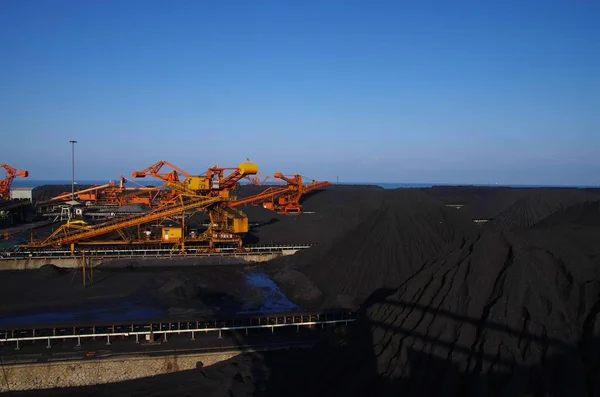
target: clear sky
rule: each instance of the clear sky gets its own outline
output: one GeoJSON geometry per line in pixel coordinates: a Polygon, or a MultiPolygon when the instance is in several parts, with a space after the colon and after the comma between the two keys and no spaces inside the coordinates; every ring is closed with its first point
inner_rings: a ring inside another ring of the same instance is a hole
{"type": "Polygon", "coordinates": [[[534,1],[349,1],[333,0],[216,1],[1,0],[0,5],[0,161],[30,171],[30,179],[70,179],[70,139],[76,139],[77,178],[84,179],[116,179],[164,158],[193,173],[201,173],[210,165],[232,166],[248,158],[258,163],[262,172],[300,173],[310,178],[346,181],[532,184],[600,184],[600,1],[534,1]]]}

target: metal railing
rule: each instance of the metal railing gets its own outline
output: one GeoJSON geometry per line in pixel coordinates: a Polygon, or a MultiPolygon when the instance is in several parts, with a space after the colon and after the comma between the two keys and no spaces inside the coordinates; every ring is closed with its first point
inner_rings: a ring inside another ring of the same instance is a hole
{"type": "Polygon", "coordinates": [[[312,244],[297,244],[293,245],[277,245],[255,246],[245,246],[246,251],[239,252],[236,247],[228,247],[220,248],[218,252],[203,252],[201,248],[195,247],[187,247],[183,250],[170,248],[107,248],[91,247],[83,249],[77,248],[72,252],[67,249],[30,249],[0,250],[0,260],[14,260],[32,258],[37,258],[41,259],[50,258],[65,258],[80,257],[84,250],[87,257],[118,258],[131,257],[135,256],[150,257],[194,256],[227,256],[236,255],[240,256],[261,254],[278,253],[288,250],[300,250],[312,247],[312,244]]]}
{"type": "Polygon", "coordinates": [[[106,338],[106,345],[111,345],[111,337],[135,338],[135,343],[140,343],[140,336],[150,341],[159,336],[166,342],[168,334],[190,334],[190,339],[195,340],[195,334],[215,332],[221,340],[223,331],[244,331],[247,336],[249,330],[258,329],[270,329],[273,334],[275,329],[296,327],[298,331],[302,327],[306,327],[338,325],[347,325],[356,319],[356,312],[336,312],[315,314],[304,313],[276,314],[268,316],[249,317],[230,320],[206,320],[175,322],[155,322],[139,324],[78,326],[66,326],[47,328],[14,329],[0,331],[0,344],[12,343],[16,345],[15,349],[19,350],[23,342],[43,341],[47,343],[45,348],[52,348],[52,341],[77,340],[77,346],[81,346],[82,340],[89,339],[106,338]]]}

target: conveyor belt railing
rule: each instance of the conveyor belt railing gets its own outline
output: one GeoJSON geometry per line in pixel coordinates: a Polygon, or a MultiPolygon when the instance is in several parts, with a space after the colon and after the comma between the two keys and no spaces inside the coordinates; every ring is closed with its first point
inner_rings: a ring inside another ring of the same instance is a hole
{"type": "Polygon", "coordinates": [[[20,348],[22,342],[43,341],[47,342],[47,348],[52,348],[52,341],[76,340],[79,347],[84,339],[106,338],[106,344],[111,345],[110,337],[125,337],[134,338],[137,344],[140,337],[151,339],[157,336],[162,337],[166,342],[168,334],[182,334],[189,333],[192,341],[197,333],[217,332],[220,338],[225,331],[243,332],[247,334],[249,330],[262,329],[269,329],[272,333],[276,329],[294,327],[308,327],[334,325],[346,325],[356,320],[356,313],[348,311],[326,313],[276,313],[268,315],[246,316],[241,316],[237,319],[213,320],[176,321],[164,322],[159,321],[131,324],[72,326],[68,325],[46,328],[48,327],[7,329],[0,331],[0,343],[16,343],[16,349],[20,348]]]}
{"type": "Polygon", "coordinates": [[[239,253],[236,247],[224,247],[219,249],[219,252],[206,252],[196,247],[186,247],[183,251],[179,250],[175,251],[171,248],[137,248],[133,249],[96,247],[77,248],[73,251],[65,249],[28,249],[6,250],[0,250],[0,260],[12,260],[32,258],[68,258],[81,256],[82,252],[85,252],[86,257],[118,258],[123,257],[174,257],[183,255],[188,256],[211,256],[246,255],[254,255],[262,253],[276,253],[291,250],[298,250],[307,249],[313,246],[312,244],[294,244],[292,245],[275,245],[253,246],[245,246],[244,251],[239,253]]]}

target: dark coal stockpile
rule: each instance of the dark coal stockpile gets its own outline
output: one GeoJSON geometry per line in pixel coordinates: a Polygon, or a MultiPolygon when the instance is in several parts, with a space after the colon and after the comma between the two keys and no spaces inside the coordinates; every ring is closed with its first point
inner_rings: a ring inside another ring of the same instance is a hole
{"type": "Polygon", "coordinates": [[[320,246],[271,263],[273,277],[288,294],[305,307],[354,307],[373,291],[383,287],[394,288],[452,248],[458,246],[477,231],[471,219],[493,219],[486,227],[502,231],[527,228],[558,211],[576,203],[584,203],[598,198],[598,195],[578,189],[530,189],[463,187],[442,187],[427,189],[367,190],[333,188],[306,200],[305,207],[309,213],[293,217],[287,216],[275,218],[256,228],[261,241],[290,233],[297,239],[292,229],[311,237],[320,246]],[[355,202],[344,202],[345,194],[355,194],[362,191],[355,202]],[[465,206],[459,209],[446,206],[451,203],[465,206]],[[490,204],[489,212],[484,211],[486,199],[490,204]],[[312,203],[315,213],[309,214],[312,203]]]}
{"type": "Polygon", "coordinates": [[[446,246],[453,243],[459,245],[475,232],[475,227],[470,220],[462,216],[458,210],[445,207],[420,190],[414,189],[402,189],[386,192],[384,205],[367,216],[357,227],[345,234],[331,246],[318,258],[298,269],[304,273],[324,291],[329,299],[328,305],[337,306],[342,302],[354,301],[360,302],[376,289],[384,287],[397,287],[419,270],[431,263],[446,246]]]}
{"type": "MultiPolygon", "coordinates": [[[[341,234],[353,228],[368,214],[382,205],[384,189],[374,186],[354,186],[336,185],[310,192],[302,198],[303,213],[282,215],[258,206],[247,206],[239,207],[248,215],[251,225],[250,234],[246,237],[246,243],[275,244],[295,244],[302,243],[325,244],[335,239],[341,234]]],[[[258,193],[266,187],[246,186],[240,189],[238,196],[243,197],[258,193]]]]}
{"type": "MultiPolygon", "coordinates": [[[[422,190],[446,205],[462,205],[461,212],[473,219],[483,219],[492,220],[501,215],[500,224],[510,223],[516,221],[505,218],[513,218],[520,219],[518,215],[508,216],[502,212],[509,210],[509,212],[520,211],[524,213],[533,212],[533,219],[540,219],[559,208],[564,207],[576,202],[600,195],[600,189],[592,188],[585,189],[567,188],[524,188],[502,187],[460,186],[436,186],[422,190]],[[514,205],[515,209],[508,209],[514,205]]],[[[526,222],[526,226],[530,226],[532,222],[526,222]]]]}
{"type": "Polygon", "coordinates": [[[473,219],[493,219],[508,207],[519,199],[526,196],[535,189],[521,188],[493,187],[481,186],[435,186],[431,188],[424,189],[429,195],[446,205],[462,205],[461,212],[473,219]]]}
{"type": "Polygon", "coordinates": [[[532,189],[530,193],[526,196],[521,198],[507,208],[489,223],[491,227],[497,230],[507,231],[526,228],[531,226],[556,212],[578,203],[584,203],[598,200],[598,195],[581,190],[573,189],[532,189]]]}
{"type": "MultiPolygon", "coordinates": [[[[71,193],[71,185],[42,185],[34,188],[33,193],[33,199],[37,202],[48,200],[59,195],[63,193],[71,193]]],[[[76,191],[86,189],[92,186],[90,185],[78,185],[74,187],[76,191]]]]}
{"type": "MultiPolygon", "coordinates": [[[[329,344],[313,351],[307,361],[314,364],[295,379],[315,385],[310,394],[315,396],[458,395],[598,395],[600,388],[600,258],[596,242],[600,239],[600,204],[596,202],[576,204],[556,213],[534,228],[512,232],[499,232],[489,228],[418,273],[396,290],[380,290],[366,301],[351,335],[336,344],[329,344]]],[[[285,390],[286,395],[296,395],[293,390],[285,390]]]]}

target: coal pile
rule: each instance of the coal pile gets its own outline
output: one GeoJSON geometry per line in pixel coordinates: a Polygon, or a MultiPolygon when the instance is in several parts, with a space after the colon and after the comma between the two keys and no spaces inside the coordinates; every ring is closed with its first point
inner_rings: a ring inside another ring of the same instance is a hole
{"type": "MultiPolygon", "coordinates": [[[[244,206],[238,207],[248,215],[251,225],[250,233],[244,240],[249,244],[255,243],[266,244],[296,244],[300,243],[325,244],[334,240],[345,232],[354,229],[369,213],[382,206],[385,189],[374,186],[356,186],[334,185],[308,193],[302,200],[303,213],[282,215],[258,206],[244,206]]],[[[240,189],[238,196],[243,197],[259,191],[264,187],[248,186],[240,189]]]]}
{"type": "Polygon", "coordinates": [[[46,264],[35,270],[34,271],[35,277],[39,279],[49,279],[61,276],[70,272],[69,269],[60,268],[52,264],[46,264]]]}
{"type": "Polygon", "coordinates": [[[434,186],[423,190],[432,197],[446,205],[462,205],[461,212],[473,219],[493,219],[499,214],[519,199],[528,195],[534,189],[522,188],[496,187],[479,186],[434,186]]]}
{"type": "MultiPolygon", "coordinates": [[[[71,192],[71,185],[42,185],[34,188],[33,195],[34,201],[39,202],[45,201],[57,196],[63,193],[71,192]]],[[[75,187],[76,191],[86,189],[93,185],[78,185],[75,187]]]]}
{"type": "Polygon", "coordinates": [[[469,219],[464,218],[458,210],[446,207],[429,197],[426,193],[416,189],[400,189],[387,192],[384,205],[367,216],[365,220],[334,243],[319,257],[298,269],[335,301],[330,304],[336,306],[340,299],[361,301],[378,288],[387,287],[397,287],[418,271],[426,267],[449,244],[463,244],[466,238],[475,232],[475,227],[469,219]]]}
{"type": "Polygon", "coordinates": [[[480,219],[492,220],[520,199],[526,197],[531,193],[532,189],[502,188],[489,188],[488,194],[483,195],[466,204],[461,210],[465,215],[469,216],[473,219],[480,219]]]}
{"type": "Polygon", "coordinates": [[[315,385],[310,395],[371,396],[402,395],[414,396],[439,395],[597,395],[600,391],[600,272],[597,245],[584,243],[600,239],[600,204],[596,201],[567,208],[545,220],[546,226],[511,232],[499,232],[489,228],[417,273],[397,290],[379,290],[365,302],[352,334],[337,344],[329,344],[313,351],[307,361],[315,363],[295,380],[315,385]]]}
{"type": "Polygon", "coordinates": [[[535,189],[528,195],[516,201],[490,222],[490,227],[497,230],[506,231],[527,228],[535,224],[557,212],[576,204],[581,203],[592,202],[599,199],[597,195],[582,190],[570,189],[535,189]]]}
{"type": "Polygon", "coordinates": [[[576,225],[579,227],[596,227],[600,226],[600,201],[597,200],[592,202],[584,202],[576,204],[562,210],[558,211],[551,216],[534,225],[537,229],[552,227],[557,227],[569,225],[576,225]]]}

